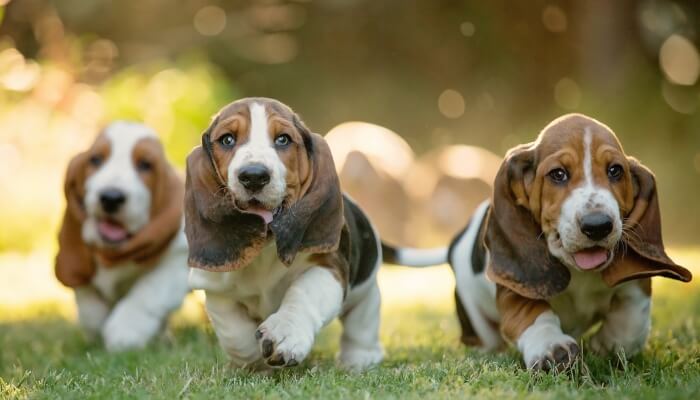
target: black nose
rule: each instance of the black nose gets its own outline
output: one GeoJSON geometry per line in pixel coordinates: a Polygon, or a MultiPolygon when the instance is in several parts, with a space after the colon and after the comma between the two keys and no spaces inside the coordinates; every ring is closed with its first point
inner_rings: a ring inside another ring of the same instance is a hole
{"type": "Polygon", "coordinates": [[[270,175],[268,170],[265,166],[258,164],[252,164],[242,168],[239,172],[238,177],[239,182],[248,190],[254,193],[259,191],[270,182],[270,175]]]}
{"type": "Polygon", "coordinates": [[[580,223],[580,231],[592,240],[597,241],[605,238],[612,232],[613,224],[612,218],[607,214],[599,212],[594,212],[581,218],[580,223]]]}
{"type": "Polygon", "coordinates": [[[126,198],[125,194],[121,191],[113,188],[109,188],[104,190],[100,193],[99,198],[102,208],[106,213],[113,213],[117,211],[124,202],[125,204],[126,198]]]}

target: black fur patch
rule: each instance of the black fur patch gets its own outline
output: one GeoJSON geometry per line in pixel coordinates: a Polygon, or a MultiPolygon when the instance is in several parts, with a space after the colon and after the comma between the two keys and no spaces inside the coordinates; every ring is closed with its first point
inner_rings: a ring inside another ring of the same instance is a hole
{"type": "Polygon", "coordinates": [[[351,200],[347,196],[343,196],[344,200],[344,212],[348,234],[347,239],[344,234],[341,240],[340,250],[347,256],[349,267],[349,272],[348,283],[350,287],[354,287],[364,282],[370,277],[377,265],[379,256],[378,247],[378,240],[368,219],[359,207],[351,200]]]}

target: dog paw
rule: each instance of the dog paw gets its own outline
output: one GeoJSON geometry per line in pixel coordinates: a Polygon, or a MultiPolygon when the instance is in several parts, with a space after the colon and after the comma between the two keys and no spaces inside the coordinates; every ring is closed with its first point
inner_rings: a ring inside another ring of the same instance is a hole
{"type": "Polygon", "coordinates": [[[304,360],[310,351],[314,341],[314,334],[312,330],[301,326],[291,319],[279,314],[271,314],[258,328],[255,335],[259,345],[261,353],[267,365],[271,367],[289,367],[296,366],[304,360]]]}
{"type": "Polygon", "coordinates": [[[343,347],[338,356],[338,361],[342,369],[352,371],[362,371],[378,364],[382,361],[384,354],[382,347],[378,344],[377,347],[368,349],[359,347],[343,347]]]}
{"type": "Polygon", "coordinates": [[[117,310],[108,319],[102,329],[102,335],[105,347],[110,352],[116,352],[142,348],[146,346],[151,339],[159,332],[163,321],[150,315],[140,312],[128,313],[117,310]]]}
{"type": "Polygon", "coordinates": [[[559,335],[561,336],[544,344],[538,349],[533,349],[524,356],[525,365],[529,370],[546,372],[553,371],[562,372],[568,369],[573,365],[580,355],[580,348],[574,339],[566,335],[559,335]]]}

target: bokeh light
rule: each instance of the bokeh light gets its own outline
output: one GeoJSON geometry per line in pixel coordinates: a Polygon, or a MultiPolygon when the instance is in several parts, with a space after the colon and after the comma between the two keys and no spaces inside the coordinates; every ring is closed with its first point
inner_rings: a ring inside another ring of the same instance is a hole
{"type": "Polygon", "coordinates": [[[581,91],[579,86],[572,78],[561,78],[556,84],[554,90],[554,98],[556,103],[562,108],[568,110],[573,110],[579,107],[581,99],[581,91]]]}
{"type": "Polygon", "coordinates": [[[661,47],[659,54],[659,60],[662,70],[669,81],[675,84],[691,86],[696,83],[700,74],[700,56],[697,49],[693,43],[685,37],[677,34],[673,34],[667,38],[661,47]]]}
{"type": "Polygon", "coordinates": [[[558,6],[554,5],[547,5],[542,12],[542,22],[546,29],[551,32],[556,33],[561,33],[567,31],[568,22],[567,17],[563,9],[558,6]]]}
{"type": "Polygon", "coordinates": [[[458,118],[464,114],[465,108],[465,103],[463,95],[454,89],[447,89],[441,93],[438,99],[438,106],[439,110],[445,117],[453,119],[458,118]]]}
{"type": "Polygon", "coordinates": [[[207,36],[215,36],[221,33],[226,26],[227,18],[226,13],[222,8],[215,6],[206,6],[202,8],[195,14],[193,23],[196,30],[201,34],[207,36]]]}
{"type": "Polygon", "coordinates": [[[472,22],[466,21],[460,24],[460,31],[464,37],[471,37],[475,35],[476,29],[475,25],[472,22]]]}

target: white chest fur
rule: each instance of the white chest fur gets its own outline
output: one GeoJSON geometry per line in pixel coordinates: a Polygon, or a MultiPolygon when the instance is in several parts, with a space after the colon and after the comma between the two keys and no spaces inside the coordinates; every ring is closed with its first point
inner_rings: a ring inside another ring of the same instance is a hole
{"type": "Polygon", "coordinates": [[[610,309],[612,299],[616,292],[626,285],[610,289],[603,281],[600,273],[583,272],[571,270],[571,280],[568,287],[564,292],[549,300],[550,305],[554,311],[560,318],[562,330],[573,337],[578,337],[584,333],[594,324],[603,319],[610,309]]]}
{"type": "Polygon", "coordinates": [[[298,254],[292,265],[288,267],[279,261],[275,242],[270,242],[252,263],[240,270],[227,272],[213,272],[193,268],[190,272],[190,286],[194,289],[201,289],[211,294],[224,295],[230,300],[242,306],[250,318],[260,321],[266,318],[278,309],[287,290],[290,286],[301,274],[312,266],[308,259],[308,255],[298,254]]]}

